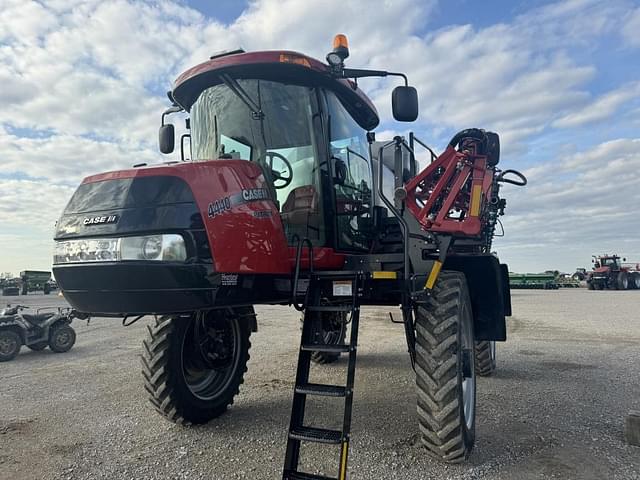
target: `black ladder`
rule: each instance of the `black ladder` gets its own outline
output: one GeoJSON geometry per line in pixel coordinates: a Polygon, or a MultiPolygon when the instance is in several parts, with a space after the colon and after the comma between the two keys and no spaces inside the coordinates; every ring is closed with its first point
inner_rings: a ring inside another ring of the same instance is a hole
{"type": "Polygon", "coordinates": [[[354,380],[356,361],[358,328],[360,308],[359,298],[363,274],[355,271],[339,271],[337,272],[318,272],[310,274],[310,281],[307,293],[307,303],[304,316],[289,430],[282,480],[345,480],[350,436],[354,380]],[[337,477],[327,477],[298,471],[301,442],[312,442],[326,444],[340,445],[340,457],[337,477]],[[333,430],[304,426],[306,397],[310,395],[344,398],[344,410],[342,430],[333,430]],[[337,353],[349,353],[346,386],[309,383],[309,377],[312,352],[337,353]],[[351,325],[349,342],[344,344],[325,345],[313,343],[313,323],[321,312],[348,312],[351,325]],[[319,304],[322,298],[330,297],[332,304],[319,304]],[[335,292],[334,281],[342,291],[335,292]],[[329,295],[325,294],[327,288],[331,289],[329,295]],[[337,292],[340,296],[331,296],[337,292]]]}

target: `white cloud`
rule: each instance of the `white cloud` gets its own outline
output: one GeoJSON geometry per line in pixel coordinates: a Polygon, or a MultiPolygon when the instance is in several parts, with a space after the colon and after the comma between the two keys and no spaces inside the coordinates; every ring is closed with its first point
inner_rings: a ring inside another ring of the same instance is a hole
{"type": "Polygon", "coordinates": [[[507,214],[503,220],[506,230],[505,238],[497,239],[496,244],[504,259],[513,263],[513,268],[520,270],[540,270],[560,268],[569,271],[578,266],[587,266],[591,254],[607,251],[615,251],[630,258],[640,259],[640,241],[637,234],[637,209],[640,203],[640,138],[632,139],[615,139],[536,167],[531,171],[525,172],[529,178],[529,185],[522,189],[503,188],[508,200],[507,214]],[[525,248],[533,242],[539,245],[525,248]]]}
{"type": "Polygon", "coordinates": [[[65,134],[41,138],[31,138],[19,137],[0,130],[0,149],[3,153],[3,160],[0,164],[0,175],[8,176],[19,174],[28,176],[48,184],[71,185],[77,184],[83,177],[97,172],[129,168],[134,164],[143,162],[156,163],[161,160],[160,155],[151,149],[135,149],[129,146],[106,141],[101,141],[65,134]]]}
{"type": "Polygon", "coordinates": [[[633,47],[640,47],[640,7],[638,7],[629,14],[627,18],[622,27],[621,33],[623,37],[628,44],[633,47]]]}
{"type": "Polygon", "coordinates": [[[607,93],[581,109],[575,111],[553,122],[553,125],[561,128],[568,127],[574,127],[603,120],[610,117],[624,104],[633,99],[640,97],[640,82],[634,82],[607,93]]]}
{"type": "Polygon", "coordinates": [[[10,271],[14,274],[26,269],[38,269],[45,270],[50,269],[53,243],[52,239],[56,220],[73,192],[74,188],[56,185],[52,185],[47,182],[23,180],[8,180],[0,178],[0,216],[2,228],[0,235],[0,250],[2,254],[0,262],[3,271],[10,271]]]}

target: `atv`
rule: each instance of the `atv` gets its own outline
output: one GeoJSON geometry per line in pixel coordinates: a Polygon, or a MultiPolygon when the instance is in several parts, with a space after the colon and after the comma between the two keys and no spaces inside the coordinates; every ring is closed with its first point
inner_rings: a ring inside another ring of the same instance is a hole
{"type": "Polygon", "coordinates": [[[58,312],[37,313],[33,315],[20,313],[28,307],[20,305],[8,306],[0,312],[0,362],[10,361],[16,357],[23,345],[34,351],[44,350],[47,346],[56,353],[61,353],[69,351],[75,343],[76,333],[70,325],[74,317],[79,316],[71,309],[58,309],[58,312]]]}

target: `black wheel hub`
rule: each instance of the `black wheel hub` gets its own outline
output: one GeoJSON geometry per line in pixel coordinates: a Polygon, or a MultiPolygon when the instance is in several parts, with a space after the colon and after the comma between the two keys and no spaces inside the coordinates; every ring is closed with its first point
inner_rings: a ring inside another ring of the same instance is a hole
{"type": "Polygon", "coordinates": [[[220,369],[230,366],[233,360],[234,349],[233,332],[228,326],[205,326],[199,330],[201,334],[195,340],[199,347],[195,353],[194,357],[194,361],[200,364],[201,368],[214,369],[220,369]]]}
{"type": "Polygon", "coordinates": [[[224,316],[217,317],[212,314],[194,319],[184,338],[182,354],[183,358],[183,374],[186,385],[195,396],[207,402],[217,397],[226,386],[232,377],[239,358],[239,334],[234,321],[224,316]]]}
{"type": "Polygon", "coordinates": [[[5,355],[9,354],[14,351],[16,347],[16,343],[14,339],[10,338],[0,338],[0,353],[4,354],[5,355]]]}
{"type": "Polygon", "coordinates": [[[59,332],[58,331],[55,335],[54,340],[55,345],[59,347],[59,348],[63,348],[67,346],[71,341],[71,337],[68,331],[64,330],[59,332]]]}

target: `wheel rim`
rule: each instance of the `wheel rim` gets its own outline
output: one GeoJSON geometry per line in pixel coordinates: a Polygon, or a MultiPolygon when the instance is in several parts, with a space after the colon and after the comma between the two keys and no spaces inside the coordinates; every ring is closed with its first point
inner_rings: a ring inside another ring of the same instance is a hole
{"type": "Polygon", "coordinates": [[[490,354],[492,362],[493,363],[495,363],[496,357],[496,342],[494,341],[490,341],[490,354]]]}
{"type": "Polygon", "coordinates": [[[230,383],[240,360],[240,334],[237,320],[225,317],[221,318],[213,317],[209,316],[197,318],[191,321],[183,340],[181,356],[182,356],[182,371],[185,384],[192,394],[201,400],[208,401],[214,400],[230,383]]]}
{"type": "Polygon", "coordinates": [[[330,345],[337,344],[341,342],[343,334],[343,330],[346,324],[344,320],[339,317],[341,316],[337,314],[335,315],[328,315],[323,317],[321,323],[322,332],[321,330],[322,344],[330,345]]]}
{"type": "Polygon", "coordinates": [[[0,340],[0,353],[3,355],[9,355],[17,348],[17,343],[15,339],[11,337],[5,337],[3,336],[0,340]]]}
{"type": "Polygon", "coordinates": [[[58,348],[65,348],[71,343],[72,339],[71,334],[67,329],[64,329],[57,332],[55,338],[55,343],[58,348]]]}
{"type": "Polygon", "coordinates": [[[474,420],[475,410],[475,368],[474,339],[472,325],[468,314],[464,314],[460,317],[464,322],[462,328],[461,343],[463,356],[462,381],[462,397],[464,418],[467,429],[471,429],[474,420]]]}

